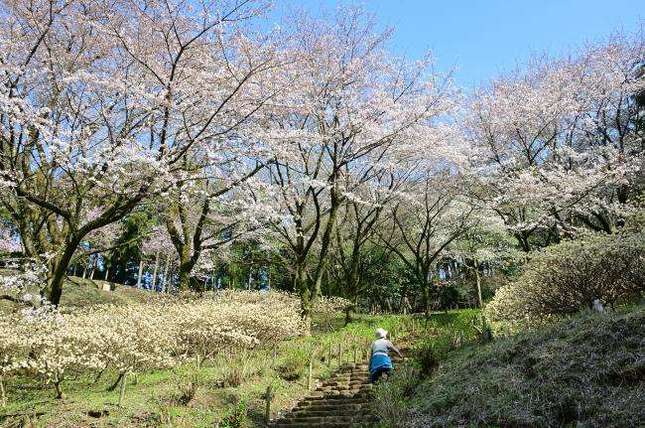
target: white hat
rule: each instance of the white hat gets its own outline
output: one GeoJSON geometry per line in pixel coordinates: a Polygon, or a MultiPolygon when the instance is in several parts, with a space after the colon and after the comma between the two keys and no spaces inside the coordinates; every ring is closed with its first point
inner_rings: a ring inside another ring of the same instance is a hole
{"type": "Polygon", "coordinates": [[[386,337],[388,333],[385,329],[381,328],[377,328],[375,332],[377,338],[386,338],[386,337]]]}

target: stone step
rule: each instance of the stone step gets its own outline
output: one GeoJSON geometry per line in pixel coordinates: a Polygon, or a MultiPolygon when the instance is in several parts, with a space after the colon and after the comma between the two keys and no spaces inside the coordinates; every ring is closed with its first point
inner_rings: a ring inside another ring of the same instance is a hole
{"type": "Polygon", "coordinates": [[[360,364],[346,364],[342,366],[329,378],[320,383],[318,387],[294,406],[291,410],[270,424],[271,427],[363,427],[374,425],[375,419],[371,413],[369,405],[372,386],[369,382],[368,364],[358,363],[360,364]]]}
{"type": "Polygon", "coordinates": [[[356,399],[338,400],[335,401],[331,400],[311,401],[303,402],[302,404],[298,403],[296,407],[301,408],[310,408],[316,406],[325,406],[329,407],[334,406],[362,405],[368,404],[371,401],[367,399],[355,398],[356,399]]]}
{"type": "Polygon", "coordinates": [[[325,388],[319,389],[310,393],[309,397],[322,398],[327,397],[325,396],[335,397],[340,395],[345,396],[365,395],[371,393],[373,387],[366,385],[355,388],[338,388],[331,389],[325,388]]]}
{"type": "Polygon", "coordinates": [[[331,427],[344,428],[362,428],[375,426],[379,423],[377,419],[364,419],[360,420],[358,419],[350,422],[332,422],[328,421],[324,422],[296,421],[283,420],[285,421],[277,421],[269,425],[271,427],[280,427],[303,428],[326,427],[333,428],[331,427]]]}
{"type": "Polygon", "coordinates": [[[357,411],[365,407],[370,403],[367,401],[363,402],[356,403],[330,403],[326,402],[314,403],[310,403],[303,405],[296,405],[291,411],[318,410],[326,410],[353,411],[357,411]]]}
{"type": "Polygon", "coordinates": [[[283,427],[287,428],[312,428],[316,427],[327,428],[339,428],[366,427],[374,425],[374,423],[369,421],[365,422],[361,421],[348,424],[349,423],[335,423],[327,422],[323,424],[317,425],[312,425],[308,423],[304,423],[287,421],[281,421],[270,425],[270,427],[275,428],[279,428],[283,427]]]}
{"type": "Polygon", "coordinates": [[[315,390],[310,393],[310,397],[311,396],[321,397],[327,395],[339,395],[336,393],[341,393],[344,395],[365,394],[371,392],[373,387],[368,384],[363,384],[349,387],[322,387],[315,390]]]}
{"type": "Polygon", "coordinates": [[[299,402],[301,403],[318,404],[322,403],[333,404],[340,404],[344,403],[349,404],[363,403],[370,400],[369,394],[355,395],[345,396],[338,394],[340,395],[327,395],[323,397],[308,397],[299,402]]]}
{"type": "Polygon", "coordinates": [[[316,403],[309,406],[297,406],[292,409],[291,412],[323,411],[327,412],[332,411],[334,412],[339,411],[343,411],[358,412],[362,410],[370,408],[370,402],[363,402],[361,403],[344,404],[340,403],[316,403]]]}
{"type": "Polygon", "coordinates": [[[328,423],[341,423],[350,424],[360,422],[366,422],[370,420],[370,418],[361,416],[328,416],[324,417],[310,416],[298,416],[292,415],[282,420],[289,422],[302,423],[307,423],[311,426],[317,426],[322,425],[328,423]]]}
{"type": "Polygon", "coordinates": [[[320,400],[330,398],[330,399],[357,398],[369,398],[370,393],[371,391],[367,389],[361,390],[339,390],[319,391],[315,393],[310,394],[305,400],[320,400]]]}
{"type": "Polygon", "coordinates": [[[361,384],[344,385],[328,386],[320,386],[313,391],[325,391],[336,390],[340,391],[353,390],[358,390],[362,388],[368,388],[369,384],[365,384],[361,383],[361,384]]]}
{"type": "Polygon", "coordinates": [[[361,417],[370,415],[369,408],[365,407],[358,409],[343,409],[336,407],[332,407],[325,409],[300,409],[292,411],[289,415],[285,416],[286,420],[292,416],[313,416],[317,417],[334,416],[340,416],[361,417]]]}

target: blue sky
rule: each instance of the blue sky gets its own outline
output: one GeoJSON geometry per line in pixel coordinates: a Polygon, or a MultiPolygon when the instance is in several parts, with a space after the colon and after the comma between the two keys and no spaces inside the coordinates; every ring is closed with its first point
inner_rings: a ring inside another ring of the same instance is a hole
{"type": "MultiPolygon", "coordinates": [[[[359,4],[375,14],[383,25],[394,26],[396,30],[391,48],[394,52],[413,58],[419,58],[428,48],[433,52],[440,70],[445,72],[454,68],[456,81],[463,86],[472,87],[522,63],[533,54],[548,52],[555,54],[564,54],[589,41],[602,40],[616,30],[635,31],[645,26],[645,0],[438,0],[364,0],[350,4],[359,4]]],[[[275,0],[277,16],[290,7],[303,8],[316,15],[322,8],[332,8],[349,2],[338,0],[275,0]]]]}

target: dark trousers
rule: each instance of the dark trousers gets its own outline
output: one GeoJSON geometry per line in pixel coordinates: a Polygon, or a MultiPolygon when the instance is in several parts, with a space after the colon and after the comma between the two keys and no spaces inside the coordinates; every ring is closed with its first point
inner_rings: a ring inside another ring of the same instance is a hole
{"type": "Polygon", "coordinates": [[[374,383],[378,381],[385,372],[389,377],[389,375],[393,369],[390,368],[378,368],[375,372],[370,375],[370,383],[374,383]]]}

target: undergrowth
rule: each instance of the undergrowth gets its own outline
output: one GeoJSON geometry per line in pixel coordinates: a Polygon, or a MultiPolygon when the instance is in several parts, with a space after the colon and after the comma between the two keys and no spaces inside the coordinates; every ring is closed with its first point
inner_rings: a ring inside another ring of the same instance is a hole
{"type": "Polygon", "coordinates": [[[530,426],[535,427],[568,426],[603,427],[642,426],[645,421],[645,308],[640,306],[621,313],[597,314],[588,312],[548,325],[526,330],[484,345],[468,344],[453,351],[448,338],[441,346],[437,340],[435,356],[437,362],[428,380],[422,383],[406,401],[409,425],[421,427],[444,426],[530,426]]]}

